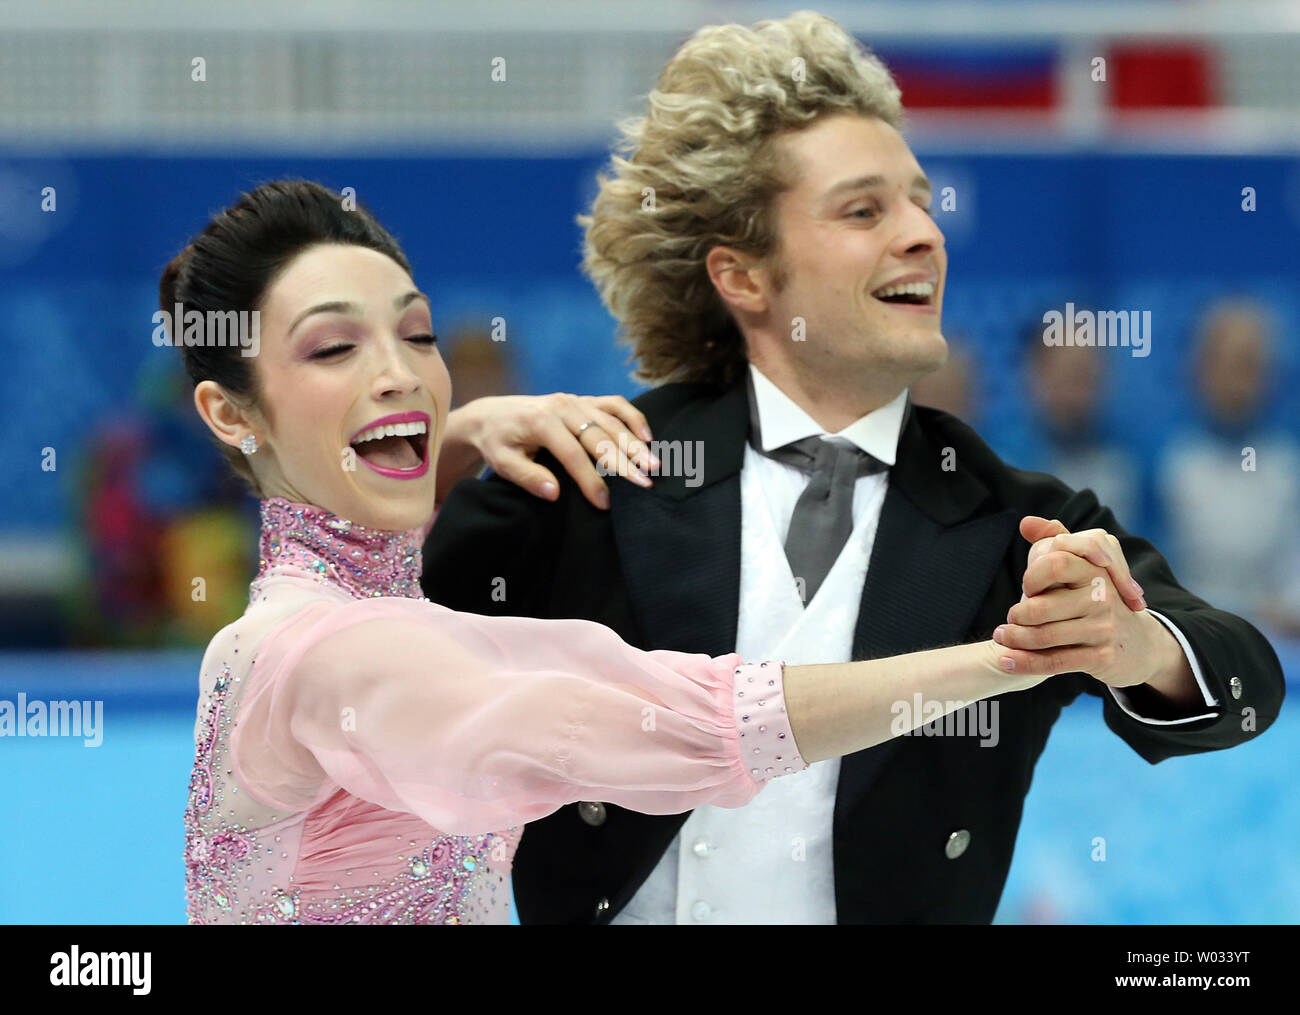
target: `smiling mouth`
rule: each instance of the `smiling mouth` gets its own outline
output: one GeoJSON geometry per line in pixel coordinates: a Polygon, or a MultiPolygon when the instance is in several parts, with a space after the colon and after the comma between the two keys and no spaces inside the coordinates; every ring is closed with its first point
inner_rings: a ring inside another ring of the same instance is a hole
{"type": "Polygon", "coordinates": [[[901,285],[884,286],[872,293],[873,298],[890,305],[933,307],[936,288],[933,282],[914,282],[901,285]]]}
{"type": "Polygon", "coordinates": [[[402,471],[416,469],[424,465],[428,442],[428,432],[424,424],[401,424],[382,428],[386,431],[398,431],[355,441],[351,445],[361,457],[371,464],[382,468],[402,471]]]}

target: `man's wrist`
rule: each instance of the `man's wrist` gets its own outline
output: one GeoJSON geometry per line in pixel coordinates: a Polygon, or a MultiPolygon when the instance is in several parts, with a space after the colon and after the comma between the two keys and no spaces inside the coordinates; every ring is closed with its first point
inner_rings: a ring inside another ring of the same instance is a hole
{"type": "Polygon", "coordinates": [[[1144,610],[1145,621],[1153,626],[1156,664],[1153,673],[1141,684],[1123,689],[1129,692],[1140,689],[1139,694],[1145,693],[1156,703],[1173,712],[1188,713],[1205,708],[1205,702],[1183,648],[1166,625],[1144,610]]]}

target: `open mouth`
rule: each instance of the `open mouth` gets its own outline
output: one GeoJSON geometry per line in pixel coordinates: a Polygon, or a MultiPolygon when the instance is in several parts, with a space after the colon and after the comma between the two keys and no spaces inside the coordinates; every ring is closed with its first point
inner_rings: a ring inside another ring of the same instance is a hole
{"type": "Polygon", "coordinates": [[[906,284],[885,286],[873,292],[872,296],[880,301],[893,305],[927,307],[933,307],[936,287],[933,282],[911,282],[906,284]]]}
{"type": "Polygon", "coordinates": [[[350,443],[359,456],[379,470],[389,470],[401,472],[419,469],[425,464],[425,457],[428,445],[428,425],[424,421],[376,426],[362,432],[350,443]]]}

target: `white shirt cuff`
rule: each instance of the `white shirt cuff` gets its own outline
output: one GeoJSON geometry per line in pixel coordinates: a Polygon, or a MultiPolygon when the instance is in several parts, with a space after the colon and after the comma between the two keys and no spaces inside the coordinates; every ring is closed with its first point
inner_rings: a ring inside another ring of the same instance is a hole
{"type": "MultiPolygon", "coordinates": [[[[1154,610],[1148,608],[1148,612],[1159,620],[1172,632],[1182,649],[1208,707],[1216,707],[1220,704],[1210,693],[1192,648],[1182,632],[1170,620],[1154,610]]],[[[1153,719],[1137,714],[1131,707],[1124,689],[1107,685],[1119,707],[1129,716],[1142,722],[1155,725],[1171,725],[1191,722],[1202,719],[1215,717],[1216,713],[1212,712],[1169,720],[1153,719]]]]}

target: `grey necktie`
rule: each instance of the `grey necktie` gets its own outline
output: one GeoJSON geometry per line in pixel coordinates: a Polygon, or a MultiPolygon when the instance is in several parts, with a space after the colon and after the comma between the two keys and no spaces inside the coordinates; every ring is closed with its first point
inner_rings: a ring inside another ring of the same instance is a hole
{"type": "Polygon", "coordinates": [[[761,447],[756,407],[751,383],[751,445],[760,453],[811,474],[810,482],[796,503],[785,545],[787,559],[796,580],[803,579],[805,605],[812,600],[841,551],[853,529],[853,494],[856,479],[860,476],[887,470],[888,465],[842,438],[811,436],[766,452],[761,447]]]}

